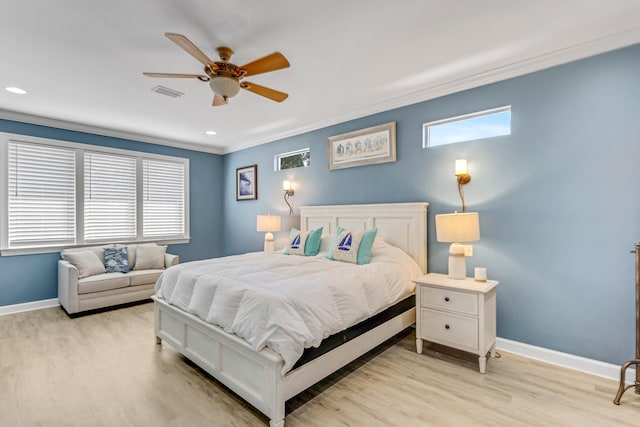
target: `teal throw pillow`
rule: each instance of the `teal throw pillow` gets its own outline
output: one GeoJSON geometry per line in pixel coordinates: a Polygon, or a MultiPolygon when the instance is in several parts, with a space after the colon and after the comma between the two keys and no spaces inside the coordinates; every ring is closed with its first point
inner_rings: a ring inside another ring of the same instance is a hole
{"type": "Polygon", "coordinates": [[[318,254],[321,242],[321,239],[323,231],[323,227],[320,227],[309,232],[306,242],[305,249],[305,256],[314,256],[318,254]]]}

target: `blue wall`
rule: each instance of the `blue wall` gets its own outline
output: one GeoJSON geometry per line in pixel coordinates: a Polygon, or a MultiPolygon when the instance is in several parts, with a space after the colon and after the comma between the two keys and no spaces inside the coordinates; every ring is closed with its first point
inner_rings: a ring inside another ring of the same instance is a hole
{"type": "MultiPolygon", "coordinates": [[[[133,141],[4,120],[0,120],[0,132],[6,132],[138,151],[189,158],[190,162],[190,244],[169,245],[168,252],[179,255],[182,262],[219,256],[223,254],[222,227],[221,221],[223,214],[221,203],[223,184],[223,156],[133,141]]],[[[57,262],[59,253],[32,255],[8,256],[0,256],[0,306],[57,298],[57,262]]]]}
{"type": "MultiPolygon", "coordinates": [[[[461,209],[452,167],[456,158],[468,158],[472,181],[465,189],[468,210],[480,213],[481,240],[474,245],[474,256],[467,260],[469,276],[474,266],[486,266],[490,277],[501,281],[498,291],[498,333],[501,337],[616,364],[633,357],[635,340],[634,257],[628,253],[640,236],[640,193],[636,172],[640,150],[640,45],[635,46],[494,84],[348,122],[227,155],[224,161],[224,206],[226,254],[262,249],[262,234],[255,231],[255,215],[269,212],[287,215],[287,209],[282,199],[281,180],[290,178],[294,183],[296,205],[429,201],[429,271],[446,273],[448,245],[435,242],[434,215],[461,209]],[[397,162],[336,171],[327,171],[327,137],[392,121],[397,122],[397,162]],[[422,123],[506,105],[512,105],[512,135],[430,149],[422,149],[422,123]],[[235,202],[235,168],[258,163],[259,200],[235,202]],[[312,166],[288,171],[273,172],[273,155],[310,146],[312,166]]],[[[297,217],[288,218],[284,229],[296,224],[297,217]]],[[[286,231],[275,235],[281,241],[286,231]]]]}

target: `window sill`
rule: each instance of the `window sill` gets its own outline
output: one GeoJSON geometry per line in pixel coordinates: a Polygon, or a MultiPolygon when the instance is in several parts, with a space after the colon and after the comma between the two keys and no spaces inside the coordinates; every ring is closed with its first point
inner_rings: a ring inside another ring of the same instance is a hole
{"type": "MultiPolygon", "coordinates": [[[[51,246],[41,247],[28,247],[20,248],[0,249],[0,256],[9,256],[28,255],[52,253],[58,253],[65,249],[96,246],[102,245],[113,244],[110,242],[97,242],[92,244],[90,243],[82,245],[51,246]]],[[[138,244],[154,242],[164,245],[173,244],[185,244],[190,242],[190,237],[184,237],[184,238],[149,240],[125,242],[113,242],[119,245],[123,245],[138,244]]]]}

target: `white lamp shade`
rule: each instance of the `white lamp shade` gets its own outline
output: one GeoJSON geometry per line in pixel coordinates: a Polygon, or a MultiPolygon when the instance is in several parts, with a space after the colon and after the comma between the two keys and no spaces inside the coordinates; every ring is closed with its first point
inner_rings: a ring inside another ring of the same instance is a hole
{"type": "Polygon", "coordinates": [[[476,241],[480,239],[479,222],[479,217],[476,211],[471,213],[463,213],[443,214],[435,216],[437,241],[440,242],[459,243],[476,241]]]}
{"type": "Polygon", "coordinates": [[[281,216],[277,215],[257,215],[257,225],[256,230],[259,232],[277,232],[281,230],[281,216]]]}

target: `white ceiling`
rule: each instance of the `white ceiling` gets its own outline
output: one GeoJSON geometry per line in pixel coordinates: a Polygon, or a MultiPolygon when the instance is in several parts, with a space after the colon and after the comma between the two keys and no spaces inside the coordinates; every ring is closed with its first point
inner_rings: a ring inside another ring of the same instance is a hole
{"type": "Polygon", "coordinates": [[[25,96],[0,90],[0,117],[219,153],[225,153],[503,79],[640,42],[640,0],[458,0],[327,0],[321,1],[265,0],[3,0],[0,28],[0,88],[13,85],[29,91],[25,96]],[[214,108],[209,84],[193,79],[154,79],[143,76],[141,72],[202,73],[202,65],[165,37],[164,32],[182,33],[214,60],[216,46],[227,45],[236,50],[231,62],[240,65],[278,50],[285,55],[292,67],[247,79],[290,94],[286,101],[277,103],[243,90],[228,105],[214,108]],[[157,84],[185,93],[181,98],[172,98],[150,91],[157,84]],[[206,130],[216,130],[216,136],[205,135],[206,130]]]}

